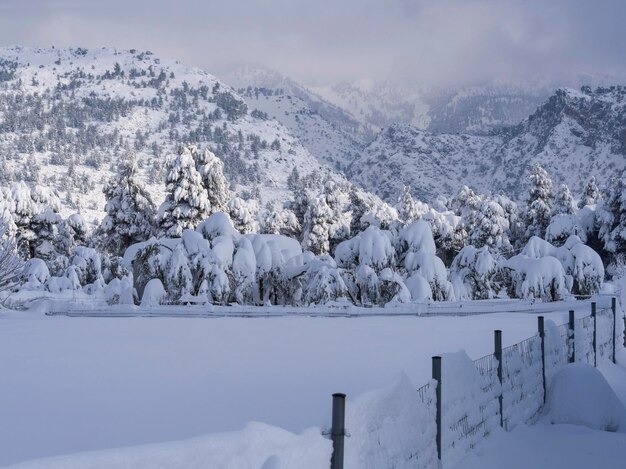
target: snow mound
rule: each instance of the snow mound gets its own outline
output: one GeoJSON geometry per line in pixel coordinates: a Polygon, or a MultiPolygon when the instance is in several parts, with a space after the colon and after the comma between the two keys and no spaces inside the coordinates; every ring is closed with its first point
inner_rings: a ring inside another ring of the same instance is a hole
{"type": "Polygon", "coordinates": [[[435,433],[434,416],[425,405],[421,403],[415,388],[405,373],[400,373],[391,385],[362,394],[352,402],[348,400],[346,410],[346,429],[351,436],[345,440],[345,464],[347,469],[372,469],[387,468],[406,469],[420,467],[432,467],[436,458],[435,433]]]}
{"type": "Polygon", "coordinates": [[[307,469],[316,469],[329,466],[332,448],[330,440],[323,438],[318,428],[311,428],[298,435],[263,423],[251,422],[242,430],[228,433],[212,434],[188,440],[106,450],[82,453],[27,462],[16,466],[22,469],[46,467],[50,469],[61,468],[118,469],[143,467],[148,468],[199,468],[282,469],[294,468],[307,469]]]}
{"type": "Polygon", "coordinates": [[[548,391],[548,400],[550,421],[554,424],[569,424],[582,425],[594,429],[615,432],[626,433],[626,409],[599,370],[590,365],[583,363],[574,363],[564,367],[554,376],[548,391]]]}

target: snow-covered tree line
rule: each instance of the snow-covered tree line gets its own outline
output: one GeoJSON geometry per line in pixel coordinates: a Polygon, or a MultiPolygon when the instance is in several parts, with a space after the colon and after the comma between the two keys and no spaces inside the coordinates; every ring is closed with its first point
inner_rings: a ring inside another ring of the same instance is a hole
{"type": "Polygon", "coordinates": [[[139,177],[133,159],[121,163],[117,175],[105,186],[106,216],[93,234],[78,214],[61,218],[59,197],[41,187],[15,183],[0,192],[0,204],[5,236],[14,239],[21,257],[27,261],[21,288],[58,292],[77,289],[102,293],[109,302],[178,303],[303,304],[343,301],[363,306],[399,302],[507,296],[558,299],[571,293],[585,295],[598,291],[605,274],[601,254],[614,270],[624,263],[626,212],[624,177],[616,178],[601,192],[592,177],[577,203],[566,185],[554,192],[549,176],[538,164],[531,171],[527,201],[518,205],[504,195],[476,194],[467,186],[451,199],[433,207],[414,199],[408,186],[394,207],[344,181],[302,179],[295,169],[288,180],[294,196],[283,204],[260,206],[259,200],[239,198],[230,192],[221,160],[208,150],[184,145],[168,159],[165,175],[166,198],[157,208],[139,177]]]}

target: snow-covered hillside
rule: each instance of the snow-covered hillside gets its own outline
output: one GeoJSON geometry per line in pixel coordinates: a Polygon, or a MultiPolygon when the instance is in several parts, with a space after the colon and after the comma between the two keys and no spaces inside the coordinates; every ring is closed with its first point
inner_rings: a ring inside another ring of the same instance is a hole
{"type": "Polygon", "coordinates": [[[416,193],[426,201],[431,201],[440,195],[452,195],[464,185],[469,185],[479,191],[487,193],[501,191],[518,198],[524,190],[528,170],[537,161],[549,172],[556,184],[565,183],[576,193],[580,193],[589,175],[594,175],[601,181],[623,170],[626,159],[626,120],[626,86],[592,89],[584,87],[579,91],[561,88],[530,116],[519,124],[484,136],[461,134],[439,134],[423,131],[408,125],[394,125],[381,132],[378,136],[347,172],[350,178],[390,200],[396,200],[404,185],[410,184],[416,193]]]}
{"type": "Polygon", "coordinates": [[[235,86],[250,106],[265,112],[268,116],[282,123],[308,149],[311,154],[323,162],[339,170],[344,170],[357,156],[374,137],[374,129],[370,123],[358,119],[341,107],[327,101],[297,82],[278,73],[259,66],[246,65],[229,70],[222,75],[227,83],[235,86]]]}
{"type": "Polygon", "coordinates": [[[148,51],[101,49],[44,49],[15,46],[0,49],[0,178],[5,181],[19,180],[48,186],[58,191],[63,204],[63,215],[80,211],[91,221],[100,220],[104,208],[103,183],[111,177],[118,163],[130,153],[136,154],[140,171],[157,203],[163,199],[163,169],[166,156],[183,143],[207,145],[224,161],[226,174],[234,191],[240,194],[260,194],[261,202],[286,198],[288,176],[295,166],[302,176],[315,171],[341,178],[316,159],[284,126],[241,98],[234,90],[204,71],[187,67],[175,61],[163,60],[148,51]]]}

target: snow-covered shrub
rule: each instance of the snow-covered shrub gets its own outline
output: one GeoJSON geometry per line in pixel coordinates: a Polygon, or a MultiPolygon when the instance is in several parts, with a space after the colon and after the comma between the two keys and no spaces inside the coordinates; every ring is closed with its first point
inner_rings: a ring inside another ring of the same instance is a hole
{"type": "Polygon", "coordinates": [[[141,301],[141,306],[144,307],[157,306],[164,303],[168,297],[167,293],[164,288],[162,282],[158,279],[154,278],[147,283],[144,289],[143,294],[141,301]]]}
{"type": "Polygon", "coordinates": [[[193,284],[193,280],[187,257],[187,253],[183,243],[179,243],[174,249],[169,258],[165,275],[166,286],[166,290],[173,301],[177,301],[181,298],[192,293],[193,284]]]}
{"type": "Polygon", "coordinates": [[[547,301],[554,301],[562,299],[568,292],[566,274],[561,262],[555,257],[548,255],[534,259],[522,253],[500,263],[500,268],[504,282],[510,296],[518,298],[535,298],[547,301]]]}
{"type": "Polygon", "coordinates": [[[304,300],[305,304],[322,304],[334,301],[346,297],[348,293],[347,288],[342,278],[335,262],[330,256],[321,256],[311,260],[307,265],[303,284],[305,289],[304,300]]]}
{"type": "Polygon", "coordinates": [[[409,224],[401,230],[396,240],[396,249],[402,266],[408,275],[417,272],[429,282],[434,300],[439,300],[451,299],[453,295],[452,287],[448,279],[448,273],[442,260],[436,256],[436,248],[430,225],[422,219],[409,224]]]}
{"type": "Polygon", "coordinates": [[[380,295],[380,302],[382,305],[392,302],[406,303],[411,301],[412,297],[410,292],[405,285],[400,275],[396,272],[389,268],[385,268],[379,273],[380,295]]]}
{"type": "MultiPolygon", "coordinates": [[[[114,278],[104,287],[105,299],[109,305],[119,304],[128,305],[134,305],[135,293],[131,277],[128,276],[123,278],[114,278]]],[[[145,289],[144,291],[144,297],[145,295],[145,289]]]]}
{"type": "Polygon", "coordinates": [[[71,258],[71,263],[75,268],[81,285],[91,284],[95,282],[103,282],[102,271],[102,261],[100,253],[95,249],[77,245],[71,258]]]}
{"type": "Polygon", "coordinates": [[[411,296],[411,300],[419,302],[423,301],[427,301],[432,299],[432,293],[430,285],[426,279],[421,275],[419,273],[415,272],[403,281],[411,296]]]}
{"type": "Polygon", "coordinates": [[[408,301],[406,293],[406,289],[400,276],[392,270],[395,266],[395,251],[391,242],[391,234],[374,226],[370,226],[363,232],[351,239],[340,243],[335,250],[335,257],[340,268],[350,270],[350,276],[346,271],[342,275],[354,301],[363,305],[384,304],[394,299],[401,301],[408,301]]]}
{"type": "MultiPolygon", "coordinates": [[[[548,242],[537,237],[532,237],[518,256],[513,257],[509,261],[516,259],[520,256],[536,260],[546,257],[554,258],[558,260],[565,274],[564,284],[567,290],[579,295],[590,295],[598,292],[604,279],[604,268],[601,258],[594,250],[587,246],[576,236],[570,236],[562,247],[556,247],[548,242]]],[[[556,274],[554,270],[551,272],[556,274]]]]}
{"type": "Polygon", "coordinates": [[[150,240],[130,246],[126,251],[124,257],[124,263],[133,270],[135,282],[140,292],[151,279],[159,279],[162,283],[166,283],[166,274],[168,270],[169,259],[173,249],[171,246],[177,244],[171,240],[151,238],[150,240]]]}
{"type": "Polygon", "coordinates": [[[465,246],[453,260],[450,272],[450,278],[455,291],[455,297],[458,299],[491,299],[496,295],[499,289],[497,284],[494,278],[497,271],[497,264],[494,257],[486,246],[478,249],[473,246],[465,246]]]}
{"type": "Polygon", "coordinates": [[[589,296],[600,291],[605,273],[603,262],[598,253],[583,243],[577,236],[571,236],[566,242],[564,246],[571,255],[571,262],[566,263],[566,272],[573,277],[573,281],[572,292],[575,294],[589,296]]]}
{"type": "Polygon", "coordinates": [[[237,197],[232,197],[228,203],[228,211],[235,229],[241,233],[255,233],[259,231],[259,223],[257,219],[257,215],[259,211],[259,207],[257,201],[252,199],[247,200],[237,197]]]}
{"type": "Polygon", "coordinates": [[[235,302],[242,304],[250,304],[254,300],[258,301],[258,290],[256,281],[257,267],[255,252],[251,242],[245,237],[241,236],[237,241],[236,251],[233,258],[232,267],[232,288],[235,302]]]}
{"type": "Polygon", "coordinates": [[[42,259],[34,258],[27,261],[24,266],[22,273],[22,288],[27,289],[42,289],[50,277],[50,273],[46,264],[42,259]]]}

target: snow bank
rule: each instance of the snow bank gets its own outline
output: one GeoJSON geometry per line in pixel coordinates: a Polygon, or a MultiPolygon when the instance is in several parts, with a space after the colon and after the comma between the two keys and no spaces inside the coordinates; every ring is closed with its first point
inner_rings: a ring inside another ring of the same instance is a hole
{"type": "MultiPolygon", "coordinates": [[[[350,435],[345,441],[345,469],[378,469],[382,468],[411,469],[431,468],[436,466],[437,456],[435,438],[436,430],[434,405],[427,405],[421,400],[415,387],[403,372],[390,386],[363,394],[353,401],[346,401],[346,429],[350,435]]],[[[434,395],[434,385],[430,390],[434,395]]]]}
{"type": "Polygon", "coordinates": [[[582,363],[567,364],[557,373],[549,384],[548,393],[549,419],[552,423],[582,425],[594,429],[626,433],[626,409],[600,371],[590,365],[582,363]]]}
{"type": "Polygon", "coordinates": [[[44,467],[48,469],[115,469],[144,467],[154,469],[184,468],[189,469],[219,468],[240,469],[317,469],[329,467],[332,450],[332,442],[322,437],[319,429],[312,428],[298,435],[266,424],[251,422],[241,431],[210,435],[183,441],[99,451],[32,461],[12,466],[15,469],[32,469],[44,467]]]}

